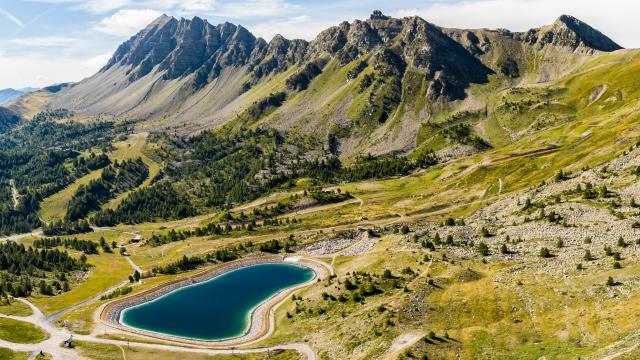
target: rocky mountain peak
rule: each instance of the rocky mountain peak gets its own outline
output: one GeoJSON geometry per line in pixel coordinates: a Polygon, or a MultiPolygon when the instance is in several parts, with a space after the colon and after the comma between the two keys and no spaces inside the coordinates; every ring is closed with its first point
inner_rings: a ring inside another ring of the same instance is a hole
{"type": "Polygon", "coordinates": [[[169,80],[196,73],[196,80],[194,87],[201,87],[218,74],[221,69],[228,66],[234,66],[239,67],[247,64],[253,52],[264,43],[251,34],[246,28],[226,22],[216,26],[210,24],[198,16],[191,19],[179,19],[162,15],[119,47],[108,63],[101,71],[106,71],[115,66],[124,66],[128,68],[127,73],[129,81],[133,82],[149,74],[156,68],[160,71],[165,71],[163,78],[169,80]]]}
{"type": "MultiPolygon", "coordinates": [[[[524,32],[481,29],[469,30],[441,28],[417,16],[396,18],[374,11],[368,19],[340,23],[323,31],[312,41],[291,40],[277,34],[268,42],[255,36],[244,27],[227,22],[215,26],[200,17],[178,19],[165,15],[161,16],[121,45],[100,73],[119,86],[110,86],[105,92],[124,92],[132,82],[141,81],[141,86],[151,84],[158,93],[167,85],[160,81],[181,80],[180,89],[174,93],[177,105],[211,83],[223,89],[227,83],[213,82],[223,74],[235,75],[228,101],[247,91],[271,74],[292,71],[285,81],[287,91],[304,91],[330,62],[334,67],[353,66],[346,76],[348,81],[359,81],[358,92],[366,91],[374,116],[365,115],[382,123],[401,102],[401,94],[426,90],[425,96],[428,102],[446,102],[464,99],[471,84],[486,84],[489,75],[496,74],[513,79],[540,76],[544,79],[563,73],[579,60],[602,51],[616,50],[621,47],[598,31],[574,17],[563,15],[552,24],[524,32]],[[529,59],[521,54],[541,54],[546,69],[536,74],[528,73],[529,59]],[[358,76],[367,69],[366,79],[358,76]],[[407,86],[420,86],[416,89],[406,89],[407,86]],[[556,59],[567,59],[562,64],[556,59]],[[118,71],[108,72],[115,67],[118,71]]],[[[148,101],[140,98],[140,105],[148,101]]]]}
{"type": "MultiPolygon", "coordinates": [[[[309,43],[307,41],[299,39],[290,40],[285,38],[281,35],[277,33],[268,44],[264,43],[264,46],[259,46],[260,50],[255,51],[250,62],[250,67],[252,71],[252,82],[255,83],[261,78],[275,72],[276,73],[284,71],[292,65],[302,63],[305,57],[309,43]]],[[[259,43],[265,40],[259,39],[259,43]]]]}
{"type": "MultiPolygon", "coordinates": [[[[273,72],[282,72],[290,66],[304,62],[313,62],[319,59],[335,57],[344,65],[381,47],[394,47],[408,64],[427,71],[431,78],[438,71],[452,71],[452,75],[466,79],[453,81],[464,85],[473,78],[473,73],[487,74],[486,70],[475,57],[484,51],[469,51],[473,46],[454,30],[445,30],[418,17],[393,18],[376,9],[368,19],[342,23],[323,31],[310,43],[303,40],[289,40],[278,34],[269,43],[256,37],[244,27],[226,22],[215,26],[198,17],[190,19],[177,19],[163,14],[138,33],[121,45],[102,71],[106,71],[116,65],[127,67],[128,80],[134,82],[155,70],[164,71],[163,78],[167,80],[195,74],[194,88],[198,89],[212,80],[226,67],[239,67],[248,65],[256,80],[273,72]],[[468,72],[465,66],[472,66],[468,72]]],[[[621,48],[618,44],[580,20],[563,14],[553,24],[523,33],[513,33],[503,30],[503,36],[520,40],[540,48],[551,45],[585,53],[596,51],[613,51],[621,48]]]]}
{"type": "Polygon", "coordinates": [[[552,45],[569,48],[575,51],[584,52],[603,51],[608,52],[622,49],[622,47],[600,32],[579,19],[569,15],[561,15],[552,25],[530,30],[527,34],[528,40],[536,43],[541,47],[548,45],[552,45]]]}
{"type": "Polygon", "coordinates": [[[378,10],[374,10],[370,16],[370,20],[387,20],[391,18],[387,16],[382,13],[382,11],[378,10]]]}

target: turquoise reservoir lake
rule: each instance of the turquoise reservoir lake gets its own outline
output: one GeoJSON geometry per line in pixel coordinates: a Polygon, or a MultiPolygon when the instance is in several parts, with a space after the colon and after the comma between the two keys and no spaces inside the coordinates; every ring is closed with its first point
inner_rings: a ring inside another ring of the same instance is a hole
{"type": "Polygon", "coordinates": [[[190,339],[203,340],[222,340],[242,336],[249,330],[252,312],[262,303],[281,291],[309,281],[314,277],[313,271],[307,267],[281,263],[268,263],[242,267],[204,282],[178,289],[151,301],[125,309],[120,316],[120,323],[133,328],[190,339]]]}

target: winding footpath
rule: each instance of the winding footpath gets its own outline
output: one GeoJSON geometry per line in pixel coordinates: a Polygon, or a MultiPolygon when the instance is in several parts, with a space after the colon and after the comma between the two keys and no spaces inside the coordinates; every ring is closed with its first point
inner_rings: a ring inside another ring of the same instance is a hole
{"type": "MultiPolygon", "coordinates": [[[[248,349],[237,349],[233,347],[218,349],[213,349],[203,345],[196,345],[190,344],[188,348],[177,343],[173,344],[169,341],[167,344],[131,342],[100,338],[97,329],[89,335],[72,334],[65,328],[60,329],[54,325],[60,318],[79,307],[97,300],[103,295],[112,291],[119,287],[126,285],[129,281],[125,281],[104,292],[71,307],[47,317],[32,303],[24,299],[17,299],[30,307],[33,313],[32,315],[25,317],[12,316],[0,314],[0,317],[7,318],[30,323],[41,328],[49,334],[48,339],[36,344],[18,344],[0,340],[0,347],[8,348],[14,351],[31,353],[30,359],[34,359],[41,350],[52,355],[54,359],[84,359],[76,350],[63,348],[61,344],[72,336],[76,340],[117,346],[121,348],[124,357],[124,346],[138,348],[186,353],[195,353],[211,355],[230,355],[251,354],[284,350],[292,350],[302,354],[307,360],[316,360],[316,356],[313,350],[307,343],[293,343],[274,346],[248,349]]],[[[252,345],[261,341],[272,335],[275,330],[275,313],[277,308],[283,301],[269,308],[268,319],[268,331],[261,336],[249,342],[241,344],[243,346],[252,345]]],[[[316,263],[327,269],[330,274],[336,273],[331,265],[315,260],[305,258],[305,261],[316,263]]],[[[132,267],[141,270],[135,263],[128,258],[132,267]]],[[[299,261],[301,257],[293,257],[288,261],[295,262],[299,261]]]]}
{"type": "Polygon", "coordinates": [[[16,241],[20,240],[24,238],[33,237],[39,237],[43,236],[43,232],[41,231],[33,231],[35,232],[21,234],[13,235],[0,238],[0,242],[12,241],[16,241]]]}
{"type": "Polygon", "coordinates": [[[14,179],[11,179],[9,182],[11,188],[13,204],[14,210],[18,208],[19,203],[19,199],[20,195],[18,189],[17,191],[16,183],[14,179]]]}
{"type": "Polygon", "coordinates": [[[131,260],[130,256],[126,256],[126,259],[134,270],[140,272],[138,273],[143,274],[144,272],[142,268],[133,262],[133,260],[131,260]]]}

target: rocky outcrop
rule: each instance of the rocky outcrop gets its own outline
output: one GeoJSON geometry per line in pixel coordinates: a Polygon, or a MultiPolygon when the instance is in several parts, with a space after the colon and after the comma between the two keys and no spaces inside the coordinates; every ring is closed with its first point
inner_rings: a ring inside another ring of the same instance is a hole
{"type": "MultiPolygon", "coordinates": [[[[264,43],[263,47],[264,51],[256,51],[253,55],[250,61],[253,83],[257,82],[261,78],[267,76],[273,73],[280,73],[295,65],[303,62],[306,54],[309,43],[307,41],[298,39],[294,40],[289,40],[280,35],[276,35],[268,44],[264,43]]],[[[258,40],[264,42],[264,40],[260,39],[258,40]]]]}
{"type": "Polygon", "coordinates": [[[221,69],[225,67],[238,67],[246,65],[254,52],[258,52],[267,45],[262,40],[256,38],[244,27],[226,23],[214,26],[196,16],[191,20],[177,19],[163,15],[119,47],[108,63],[101,71],[106,71],[115,66],[128,66],[128,77],[132,83],[156,69],[164,72],[163,78],[167,81],[195,73],[194,88],[200,88],[219,75],[221,69]]]}
{"type": "MultiPolygon", "coordinates": [[[[324,56],[336,57],[343,66],[369,53],[389,55],[389,51],[399,55],[398,61],[426,73],[425,78],[430,81],[429,101],[450,101],[464,98],[465,89],[472,83],[484,83],[492,70],[486,67],[470,52],[436,26],[418,17],[398,19],[387,16],[376,10],[367,21],[356,20],[350,24],[345,22],[322,32],[315,40],[310,43],[308,59],[324,56]]],[[[383,68],[399,68],[401,73],[393,74],[401,79],[406,67],[395,64],[384,64],[385,59],[392,59],[389,56],[378,57],[377,63],[383,68]]]]}
{"type": "Polygon", "coordinates": [[[426,73],[426,79],[430,81],[427,93],[427,98],[432,101],[444,100],[443,101],[459,100],[464,98],[466,88],[473,83],[485,83],[489,74],[494,71],[484,65],[460,44],[444,33],[441,28],[431,24],[418,17],[406,19],[401,34],[401,40],[399,48],[403,49],[404,58],[416,68],[426,73]]]}
{"type": "Polygon", "coordinates": [[[524,41],[535,45],[540,48],[550,45],[567,48],[573,51],[589,52],[598,51],[609,52],[622,49],[622,47],[600,32],[587,24],[571,16],[566,15],[561,15],[552,25],[542,27],[538,29],[533,29],[524,34],[524,41]]]}
{"type": "Polygon", "coordinates": [[[487,76],[494,72],[513,78],[521,76],[520,65],[516,59],[507,57],[484,65],[480,58],[505,42],[511,41],[540,49],[551,46],[579,52],[612,51],[622,48],[595,29],[575,18],[564,15],[551,25],[521,33],[513,33],[506,30],[487,32],[440,28],[418,17],[393,18],[375,10],[368,20],[345,22],[321,32],[313,41],[289,40],[277,34],[269,43],[252,35],[247,29],[226,22],[215,26],[200,18],[178,19],[163,15],[119,47],[102,72],[117,66],[127,66],[128,81],[134,82],[155,70],[163,73],[163,79],[172,80],[193,74],[192,86],[195,91],[202,88],[218,77],[224,68],[248,66],[251,76],[249,87],[267,75],[284,71],[293,66],[303,66],[290,86],[292,90],[303,90],[320,71],[328,58],[336,58],[342,66],[361,57],[384,50],[397,53],[407,66],[424,72],[429,83],[428,97],[429,101],[450,101],[464,98],[466,89],[470,84],[486,82],[487,76]]]}

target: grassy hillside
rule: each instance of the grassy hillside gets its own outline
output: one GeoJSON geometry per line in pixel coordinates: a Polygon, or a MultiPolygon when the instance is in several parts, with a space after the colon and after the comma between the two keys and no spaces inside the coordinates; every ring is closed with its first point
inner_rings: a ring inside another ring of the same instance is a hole
{"type": "MultiPolygon", "coordinates": [[[[80,186],[86,185],[92,180],[98,179],[102,173],[102,169],[92,172],[80,178],[63,190],[43,200],[41,204],[40,215],[44,221],[48,223],[64,219],[69,202],[80,186]]],[[[160,170],[160,166],[143,153],[143,149],[146,144],[147,133],[130,134],[125,140],[114,143],[114,151],[107,154],[112,162],[141,158],[149,168],[149,175],[145,181],[140,187],[148,186],[151,182],[158,174],[160,170]]],[[[132,190],[121,194],[104,205],[106,208],[115,208],[132,190]]]]}

